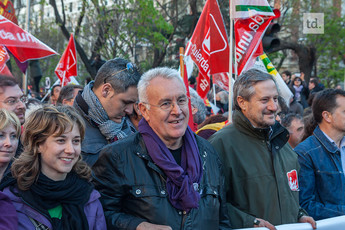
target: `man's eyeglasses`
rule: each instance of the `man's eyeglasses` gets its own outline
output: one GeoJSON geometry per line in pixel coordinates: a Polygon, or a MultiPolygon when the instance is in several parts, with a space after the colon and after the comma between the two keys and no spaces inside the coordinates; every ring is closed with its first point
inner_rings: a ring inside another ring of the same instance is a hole
{"type": "Polygon", "coordinates": [[[176,103],[179,107],[179,108],[183,108],[188,105],[189,98],[187,97],[182,97],[184,98],[179,98],[175,103],[172,101],[166,101],[162,103],[159,105],[154,105],[146,102],[142,102],[142,103],[159,108],[165,111],[171,111],[174,107],[176,103]]]}
{"type": "Polygon", "coordinates": [[[1,102],[2,102],[10,106],[12,106],[16,104],[20,101],[23,103],[27,103],[28,101],[28,100],[27,96],[24,95],[19,98],[10,98],[4,101],[0,101],[1,102]]]}
{"type": "Polygon", "coordinates": [[[134,65],[133,64],[129,62],[129,63],[126,64],[126,68],[125,68],[114,73],[104,79],[104,84],[105,84],[107,79],[112,77],[121,72],[126,71],[130,74],[133,74],[135,69],[134,65]]]}

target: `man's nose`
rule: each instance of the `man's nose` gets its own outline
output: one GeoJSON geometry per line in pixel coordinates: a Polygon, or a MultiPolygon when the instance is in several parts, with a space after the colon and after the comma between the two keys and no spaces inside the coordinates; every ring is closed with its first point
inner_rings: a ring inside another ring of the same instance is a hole
{"type": "Polygon", "coordinates": [[[274,111],[274,112],[278,110],[278,101],[276,101],[272,99],[273,100],[270,100],[267,107],[270,111],[274,111]]]}
{"type": "Polygon", "coordinates": [[[124,110],[127,115],[131,115],[133,112],[133,104],[129,104],[131,105],[126,105],[125,110],[124,110]]]}
{"type": "Polygon", "coordinates": [[[180,107],[177,103],[178,102],[173,102],[171,106],[172,106],[171,113],[174,114],[180,114],[182,111],[180,107]]]}

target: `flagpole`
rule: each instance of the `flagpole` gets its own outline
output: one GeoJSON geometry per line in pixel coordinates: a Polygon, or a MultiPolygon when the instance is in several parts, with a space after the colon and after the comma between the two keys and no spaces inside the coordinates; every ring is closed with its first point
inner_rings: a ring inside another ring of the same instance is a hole
{"type": "MultiPolygon", "coordinates": [[[[214,78],[213,79],[213,93],[214,103],[216,106],[216,92],[214,78]]],[[[213,75],[212,76],[213,78],[213,75]]]]}
{"type": "MultiPolygon", "coordinates": [[[[30,0],[28,0],[26,1],[27,5],[26,12],[27,12],[26,19],[26,30],[29,34],[30,24],[30,0]]],[[[28,92],[27,87],[27,83],[28,81],[27,76],[28,72],[27,68],[24,74],[23,72],[23,84],[22,82],[23,91],[24,95],[27,95],[28,92]]]]}
{"type": "Polygon", "coordinates": [[[179,49],[180,61],[180,75],[183,79],[184,73],[184,64],[183,60],[184,52],[184,47],[180,47],[179,49]]]}
{"type": "Polygon", "coordinates": [[[233,71],[232,67],[233,59],[233,19],[231,19],[231,4],[229,9],[230,13],[229,12],[230,18],[230,38],[229,57],[229,98],[228,118],[228,122],[231,123],[232,123],[232,107],[233,99],[232,101],[233,96],[232,83],[232,77],[233,71]]]}
{"type": "Polygon", "coordinates": [[[63,74],[63,80],[61,86],[62,88],[64,86],[65,76],[66,71],[64,71],[63,74]]]}

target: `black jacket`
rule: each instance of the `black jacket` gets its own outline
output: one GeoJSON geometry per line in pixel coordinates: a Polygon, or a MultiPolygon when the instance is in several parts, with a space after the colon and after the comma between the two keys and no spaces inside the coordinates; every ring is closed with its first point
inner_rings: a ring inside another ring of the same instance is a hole
{"type": "Polygon", "coordinates": [[[107,146],[103,149],[99,158],[93,167],[95,188],[101,193],[101,202],[103,206],[108,229],[124,229],[135,230],[140,223],[145,221],[155,224],[166,225],[171,226],[173,230],[182,229],[196,229],[200,230],[221,229],[231,229],[228,216],[225,202],[224,183],[224,179],[219,158],[212,146],[205,140],[197,136],[196,138],[203,166],[203,175],[199,187],[201,198],[198,209],[193,209],[187,214],[173,207],[169,201],[166,186],[166,176],[161,169],[156,166],[148,154],[142,137],[138,132],[123,140],[118,141],[107,146]]]}

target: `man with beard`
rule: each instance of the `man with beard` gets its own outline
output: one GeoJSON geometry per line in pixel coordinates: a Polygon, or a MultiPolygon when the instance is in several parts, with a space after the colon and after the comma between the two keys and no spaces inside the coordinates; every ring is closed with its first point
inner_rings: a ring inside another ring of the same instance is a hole
{"type": "Polygon", "coordinates": [[[274,230],[276,225],[300,222],[310,222],[315,229],[315,221],[299,206],[297,173],[299,169],[297,156],[288,143],[289,132],[275,120],[278,104],[278,93],[277,86],[271,75],[253,69],[243,73],[235,83],[233,87],[235,111],[233,115],[233,123],[219,131],[209,139],[220,155],[224,166],[226,189],[230,220],[234,228],[265,227],[274,230]]]}
{"type": "Polygon", "coordinates": [[[301,167],[299,178],[300,186],[300,204],[311,216],[317,220],[338,216],[345,215],[345,178],[344,174],[345,164],[345,90],[327,89],[316,94],[312,106],[313,115],[315,120],[318,125],[315,129],[312,136],[309,137],[295,148],[301,167]]]}

